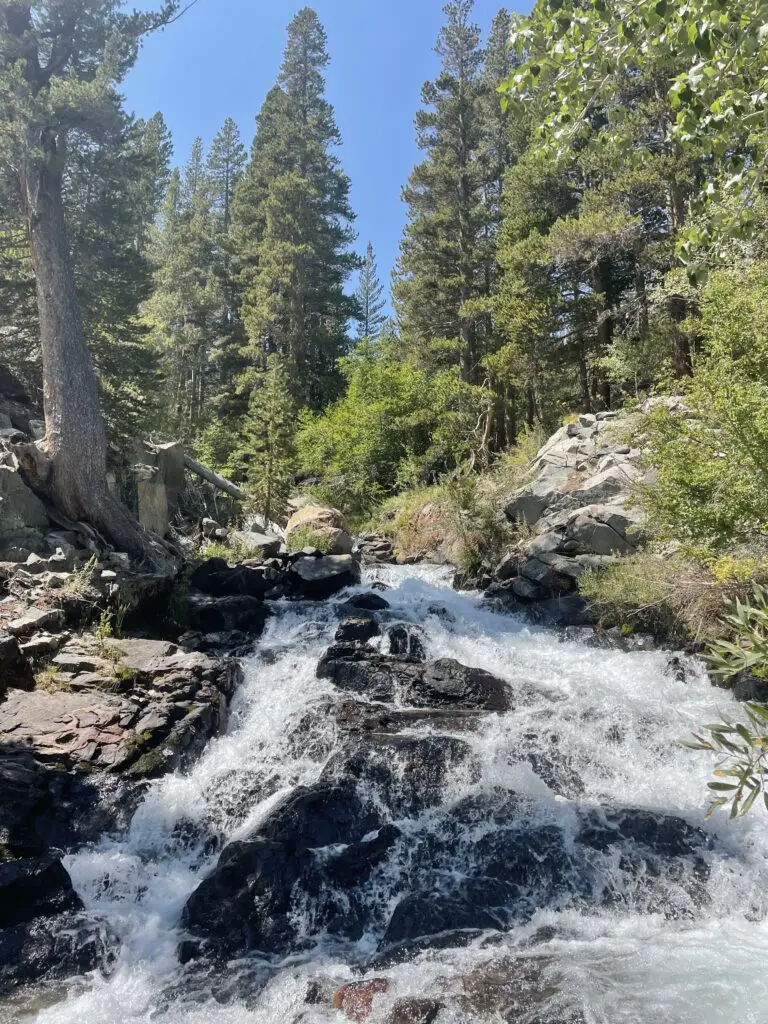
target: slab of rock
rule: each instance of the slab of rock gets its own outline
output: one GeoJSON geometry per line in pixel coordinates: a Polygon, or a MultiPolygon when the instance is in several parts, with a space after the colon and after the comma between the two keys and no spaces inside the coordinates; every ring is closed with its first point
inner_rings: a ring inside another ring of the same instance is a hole
{"type": "Polygon", "coordinates": [[[145,640],[114,640],[90,646],[81,638],[66,645],[53,662],[70,673],[66,689],[10,695],[0,707],[0,739],[24,745],[41,762],[65,765],[74,771],[124,771],[130,767],[134,774],[154,775],[187,761],[225,723],[227,703],[241,674],[238,664],[228,659],[216,659],[200,653],[182,651],[168,643],[145,640]]]}
{"type": "Polygon", "coordinates": [[[29,637],[40,631],[57,632],[64,628],[65,620],[64,612],[60,609],[44,609],[32,608],[21,617],[10,622],[6,627],[7,631],[14,636],[21,638],[29,637]]]}
{"type": "Polygon", "coordinates": [[[361,578],[360,563],[351,554],[342,554],[338,555],[327,555],[319,558],[301,557],[291,565],[291,571],[295,576],[293,584],[298,595],[307,599],[322,600],[345,588],[359,583],[361,578]]]}
{"type": "Polygon", "coordinates": [[[279,536],[253,531],[235,531],[230,536],[230,541],[237,544],[242,550],[248,552],[251,557],[264,559],[276,556],[280,551],[282,540],[279,536]]]}
{"type": "Polygon", "coordinates": [[[397,699],[404,704],[419,707],[448,707],[467,710],[498,711],[507,710],[511,705],[509,688],[503,681],[480,669],[466,667],[450,658],[426,664],[415,658],[399,657],[381,654],[369,648],[363,648],[357,645],[337,644],[327,650],[317,666],[317,677],[330,679],[339,688],[365,695],[371,700],[391,702],[397,699]]]}

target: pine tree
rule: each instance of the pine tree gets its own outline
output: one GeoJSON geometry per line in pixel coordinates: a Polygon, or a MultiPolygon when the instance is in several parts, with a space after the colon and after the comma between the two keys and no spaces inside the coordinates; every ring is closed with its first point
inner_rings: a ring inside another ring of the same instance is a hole
{"type": "Polygon", "coordinates": [[[257,120],[257,130],[245,176],[235,192],[232,215],[232,241],[239,271],[243,318],[248,337],[248,357],[253,368],[262,367],[268,354],[279,353],[287,362],[297,400],[318,409],[339,392],[340,380],[336,362],[348,349],[347,323],[355,314],[355,299],[344,294],[344,285],[358,260],[347,248],[354,237],[351,226],[353,215],[349,203],[349,182],[332,150],[341,143],[333,109],[326,99],[323,72],[328,63],[325,33],[314,11],[304,7],[289,25],[288,41],[277,85],[269,92],[257,120]]]}
{"type": "Polygon", "coordinates": [[[152,253],[156,269],[154,277],[155,290],[145,307],[145,314],[152,331],[153,342],[163,357],[171,400],[166,411],[165,428],[193,442],[200,434],[212,412],[209,403],[212,386],[212,353],[220,335],[224,297],[216,271],[215,244],[210,196],[201,141],[196,139],[184,175],[174,169],[164,203],[160,228],[156,233],[152,253]]]}
{"type": "Polygon", "coordinates": [[[359,316],[358,339],[366,339],[375,340],[379,335],[386,321],[383,311],[386,305],[383,295],[384,289],[379,277],[372,243],[368,242],[365,259],[361,270],[357,294],[357,299],[359,306],[359,316]]]}
{"type": "Polygon", "coordinates": [[[232,198],[237,184],[242,176],[247,158],[246,152],[241,140],[238,127],[232,118],[228,117],[214,139],[208,159],[207,176],[212,195],[213,209],[219,218],[223,232],[227,232],[230,227],[232,198]]]}
{"type": "Polygon", "coordinates": [[[402,327],[422,360],[460,364],[465,381],[477,381],[481,372],[480,326],[474,302],[483,289],[483,257],[478,245],[488,217],[483,201],[483,180],[478,155],[481,138],[480,98],[482,93],[480,31],[471,20],[474,0],[452,0],[444,8],[446,23],[439,35],[436,51],[443,60],[439,78],[424,85],[422,92],[424,107],[416,116],[417,145],[425,152],[425,160],[415,168],[403,193],[409,218],[403,237],[394,293],[402,327]]]}
{"type": "Polygon", "coordinates": [[[257,504],[257,510],[267,522],[282,514],[293,483],[296,453],[294,439],[297,421],[296,407],[292,392],[290,375],[283,359],[274,353],[267,358],[266,370],[259,374],[252,392],[244,428],[243,458],[247,466],[246,476],[249,490],[257,504]]]}

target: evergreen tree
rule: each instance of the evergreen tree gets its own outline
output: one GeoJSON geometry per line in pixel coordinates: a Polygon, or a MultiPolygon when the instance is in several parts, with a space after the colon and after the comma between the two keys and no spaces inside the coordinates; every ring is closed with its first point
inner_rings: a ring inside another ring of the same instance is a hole
{"type": "Polygon", "coordinates": [[[242,176],[247,158],[246,152],[241,140],[239,129],[233,119],[228,117],[214,139],[208,159],[207,175],[212,197],[212,206],[219,219],[223,232],[228,232],[230,224],[232,199],[235,188],[242,176]]]}
{"type": "Polygon", "coordinates": [[[355,299],[344,294],[344,284],[358,261],[348,248],[353,236],[348,180],[332,150],[341,142],[332,107],[326,100],[323,70],[328,64],[325,33],[314,11],[304,7],[291,22],[279,81],[267,96],[257,121],[257,130],[245,175],[235,192],[232,215],[232,241],[239,271],[243,318],[248,338],[247,355],[252,368],[258,369],[272,352],[284,357],[299,401],[319,409],[341,386],[336,363],[348,348],[347,324],[355,312],[355,299]]]}
{"type": "Polygon", "coordinates": [[[402,196],[408,206],[408,221],[402,242],[394,293],[404,332],[423,362],[459,362],[465,381],[480,379],[482,351],[476,301],[484,286],[482,273],[483,257],[478,244],[487,220],[481,168],[478,157],[481,135],[482,54],[479,29],[471,20],[474,0],[452,0],[445,7],[446,23],[440,33],[435,51],[443,58],[439,77],[422,88],[423,109],[416,116],[417,145],[427,154],[412,174],[402,196]]]}
{"type": "Polygon", "coordinates": [[[215,244],[210,196],[201,140],[194,143],[184,174],[174,170],[162,210],[161,225],[155,236],[152,253],[156,269],[154,277],[155,290],[145,307],[145,315],[151,328],[153,342],[162,356],[171,399],[165,417],[166,429],[188,440],[196,440],[212,413],[209,400],[212,388],[212,353],[220,335],[224,298],[216,269],[215,244]]]}
{"type": "Polygon", "coordinates": [[[292,394],[290,375],[283,359],[274,353],[268,357],[265,371],[259,374],[252,391],[244,429],[243,459],[247,466],[246,477],[249,489],[257,504],[257,510],[267,522],[282,514],[293,484],[296,456],[294,438],[297,421],[295,401],[292,394]]]}
{"type": "Polygon", "coordinates": [[[361,269],[357,297],[359,308],[359,318],[358,339],[366,339],[375,340],[379,335],[387,319],[382,312],[386,305],[383,295],[384,289],[379,277],[372,243],[368,242],[365,259],[361,269]]]}

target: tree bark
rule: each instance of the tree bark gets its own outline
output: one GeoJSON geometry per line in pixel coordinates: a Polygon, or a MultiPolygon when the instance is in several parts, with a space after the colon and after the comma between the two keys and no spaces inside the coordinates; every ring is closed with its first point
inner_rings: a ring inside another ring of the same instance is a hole
{"type": "Polygon", "coordinates": [[[168,563],[170,549],[144,531],[128,511],[107,489],[107,439],[101,408],[98,383],[85,336],[76,288],[74,270],[66,229],[62,189],[65,141],[51,129],[43,129],[30,145],[42,149],[42,157],[28,162],[24,173],[23,186],[39,316],[43,373],[46,434],[39,447],[40,458],[26,458],[23,469],[31,485],[45,494],[69,519],[88,521],[116,547],[157,567],[168,563]]]}

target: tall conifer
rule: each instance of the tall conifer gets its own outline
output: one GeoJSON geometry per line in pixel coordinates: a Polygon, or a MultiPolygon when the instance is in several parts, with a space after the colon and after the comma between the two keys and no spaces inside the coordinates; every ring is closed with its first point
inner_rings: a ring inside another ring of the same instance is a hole
{"type": "Polygon", "coordinates": [[[349,204],[349,182],[332,150],[341,142],[332,107],[326,99],[323,71],[328,63],[325,32],[314,11],[304,7],[295,17],[288,28],[288,40],[277,85],[269,92],[257,120],[257,130],[245,176],[235,192],[232,215],[232,242],[239,269],[243,318],[248,338],[248,358],[255,371],[272,352],[285,358],[298,401],[318,409],[337,394],[341,384],[336,362],[348,349],[347,325],[355,310],[355,300],[344,293],[345,282],[358,261],[348,248],[354,236],[351,226],[354,215],[349,204]]]}

